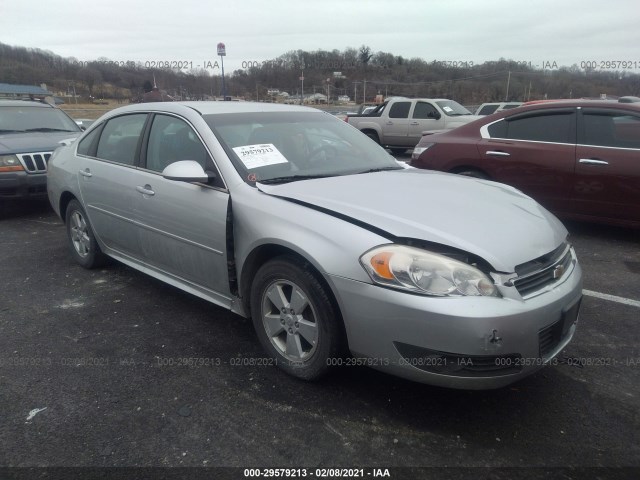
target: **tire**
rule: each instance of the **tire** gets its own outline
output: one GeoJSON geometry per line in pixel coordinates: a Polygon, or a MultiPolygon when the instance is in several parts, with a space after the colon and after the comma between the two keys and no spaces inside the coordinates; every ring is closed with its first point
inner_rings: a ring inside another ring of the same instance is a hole
{"type": "Polygon", "coordinates": [[[479,179],[489,180],[489,177],[484,173],[478,170],[472,169],[465,169],[458,171],[454,172],[454,173],[479,179]]]}
{"type": "Polygon", "coordinates": [[[380,144],[380,140],[378,135],[376,132],[372,131],[364,131],[363,133],[371,139],[377,143],[380,144]]]}
{"type": "Polygon", "coordinates": [[[402,155],[407,152],[407,148],[397,148],[393,147],[395,148],[390,148],[390,151],[395,155],[402,155]]]}
{"type": "Polygon", "coordinates": [[[107,258],[102,252],[96,240],[94,235],[86,213],[79,202],[75,199],[70,201],[67,207],[65,219],[66,227],[71,253],[76,262],[80,264],[83,268],[91,269],[99,267],[106,263],[107,258]]]}
{"type": "Polygon", "coordinates": [[[264,349],[280,368],[291,375],[304,380],[315,380],[326,374],[335,358],[342,357],[344,337],[340,315],[330,298],[326,289],[302,261],[293,256],[285,255],[268,262],[259,269],[253,280],[250,297],[252,320],[257,335],[264,349]]]}

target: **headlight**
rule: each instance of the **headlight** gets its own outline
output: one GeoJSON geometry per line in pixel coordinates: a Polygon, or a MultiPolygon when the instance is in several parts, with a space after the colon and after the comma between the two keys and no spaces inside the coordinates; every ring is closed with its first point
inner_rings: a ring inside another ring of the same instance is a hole
{"type": "Polygon", "coordinates": [[[499,296],[495,285],[485,274],[475,267],[439,254],[416,248],[397,245],[386,245],[373,249],[361,256],[360,261],[374,283],[426,295],[439,296],[499,296]]]}
{"type": "Polygon", "coordinates": [[[24,169],[16,155],[0,155],[0,172],[19,171],[25,170],[24,169]]]}
{"type": "Polygon", "coordinates": [[[416,159],[425,151],[434,145],[436,144],[434,143],[428,143],[421,146],[418,146],[414,147],[412,154],[412,159],[416,159]]]}

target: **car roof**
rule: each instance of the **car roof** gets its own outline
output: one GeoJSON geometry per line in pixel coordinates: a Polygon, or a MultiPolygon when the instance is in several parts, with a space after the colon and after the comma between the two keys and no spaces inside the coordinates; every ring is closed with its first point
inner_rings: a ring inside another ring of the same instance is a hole
{"type": "Polygon", "coordinates": [[[510,101],[508,102],[486,102],[482,104],[481,105],[481,106],[492,105],[497,105],[501,106],[502,105],[517,104],[521,104],[524,102],[516,101],[510,101]]]}
{"type": "Polygon", "coordinates": [[[574,99],[560,99],[556,100],[539,101],[536,103],[529,103],[508,111],[511,112],[517,111],[521,112],[539,109],[543,109],[569,107],[602,107],[618,109],[635,110],[640,110],[640,103],[626,103],[613,100],[574,99]]]}
{"type": "Polygon", "coordinates": [[[252,102],[216,101],[187,101],[185,102],[150,102],[130,105],[113,110],[108,113],[120,113],[140,111],[160,111],[177,113],[184,112],[185,107],[194,110],[202,115],[217,114],[242,113],[269,112],[322,112],[314,108],[292,105],[252,102]]]}
{"type": "Polygon", "coordinates": [[[545,101],[540,103],[522,105],[511,109],[502,110],[480,118],[451,130],[435,133],[430,137],[436,141],[442,138],[458,138],[477,135],[480,129],[484,126],[498,121],[504,118],[509,117],[513,118],[533,112],[567,108],[595,108],[600,109],[605,108],[614,110],[625,111],[640,113],[640,102],[629,103],[625,103],[614,100],[565,99],[545,101]]]}
{"type": "Polygon", "coordinates": [[[0,99],[0,106],[22,106],[48,108],[56,108],[56,107],[45,102],[34,101],[28,100],[8,100],[0,99]]]}

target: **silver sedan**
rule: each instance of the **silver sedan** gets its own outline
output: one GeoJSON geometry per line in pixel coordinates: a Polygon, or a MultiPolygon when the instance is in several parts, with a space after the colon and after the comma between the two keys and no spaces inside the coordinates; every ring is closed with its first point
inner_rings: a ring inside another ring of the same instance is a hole
{"type": "Polygon", "coordinates": [[[71,254],[80,265],[94,269],[110,257],[252,320],[260,342],[273,362],[291,375],[311,381],[338,365],[365,365],[420,382],[448,387],[478,389],[501,387],[525,377],[551,361],[568,344],[575,332],[582,290],[582,273],[564,227],[553,215],[523,193],[503,184],[405,167],[356,129],[324,112],[305,107],[231,102],[191,102],[135,105],[116,109],[96,121],[75,143],[58,149],[49,162],[47,189],[52,206],[66,224],[71,254]]]}

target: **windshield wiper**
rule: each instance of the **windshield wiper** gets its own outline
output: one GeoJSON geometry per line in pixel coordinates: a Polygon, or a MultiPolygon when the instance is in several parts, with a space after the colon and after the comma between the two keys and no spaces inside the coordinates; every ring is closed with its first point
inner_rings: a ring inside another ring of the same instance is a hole
{"type": "Polygon", "coordinates": [[[54,128],[41,127],[39,128],[34,128],[25,130],[25,131],[30,132],[76,132],[73,130],[60,129],[54,128]]]}
{"type": "Polygon", "coordinates": [[[399,170],[404,170],[404,168],[400,166],[389,166],[391,167],[387,167],[375,168],[362,171],[356,172],[356,174],[360,174],[371,173],[386,171],[399,170]]]}
{"type": "Polygon", "coordinates": [[[0,129],[0,133],[23,133],[24,131],[24,130],[6,129],[0,129]]]}
{"type": "Polygon", "coordinates": [[[336,176],[331,174],[318,174],[316,175],[297,175],[283,176],[266,179],[257,181],[257,183],[270,184],[285,183],[303,180],[323,178],[331,177],[336,176]]]}

